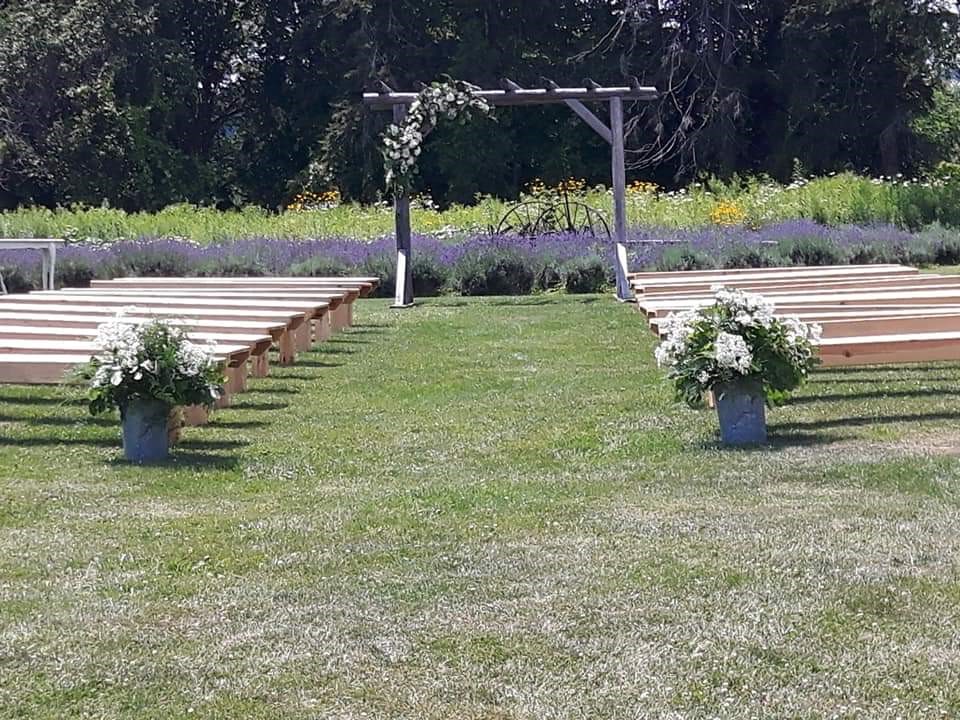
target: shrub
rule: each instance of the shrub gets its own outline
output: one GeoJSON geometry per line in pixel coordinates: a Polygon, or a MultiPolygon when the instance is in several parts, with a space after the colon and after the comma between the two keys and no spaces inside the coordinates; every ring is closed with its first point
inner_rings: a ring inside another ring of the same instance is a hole
{"type": "Polygon", "coordinates": [[[294,276],[317,277],[342,276],[350,274],[349,269],[345,264],[340,261],[332,259],[326,256],[315,256],[303,261],[292,265],[290,269],[290,274],[294,276]]]}
{"type": "Polygon", "coordinates": [[[772,267],[779,263],[767,246],[752,246],[744,244],[738,244],[724,251],[721,258],[723,268],[731,269],[772,267]]]}
{"type": "Polygon", "coordinates": [[[699,252],[690,247],[671,247],[664,251],[656,263],[656,269],[660,271],[682,271],[711,269],[717,266],[715,261],[705,253],[699,252]]]}
{"type": "Polygon", "coordinates": [[[918,235],[918,239],[925,241],[931,246],[932,262],[936,264],[949,265],[960,265],[960,232],[954,231],[939,225],[932,225],[918,235]]]}
{"type": "Polygon", "coordinates": [[[602,257],[595,255],[582,258],[576,258],[568,261],[562,265],[561,272],[563,279],[563,284],[567,292],[573,294],[598,293],[607,289],[614,281],[609,263],[602,257]]]}
{"type": "Polygon", "coordinates": [[[546,262],[539,269],[536,277],[535,286],[538,290],[547,291],[560,287],[564,284],[564,279],[562,269],[557,267],[551,262],[546,262]]]}
{"type": "Polygon", "coordinates": [[[451,281],[453,288],[462,295],[525,295],[532,291],[535,279],[535,273],[528,258],[516,251],[491,249],[465,254],[454,266],[451,281]]]}
{"type": "Polygon", "coordinates": [[[211,258],[200,263],[194,270],[194,274],[200,277],[261,277],[269,274],[260,259],[238,256],[227,256],[222,258],[211,258]]]}
{"type": "Polygon", "coordinates": [[[123,274],[136,277],[175,277],[195,274],[193,258],[185,247],[177,246],[170,242],[158,242],[142,245],[126,245],[117,253],[116,260],[123,269],[123,274]]]}
{"type": "Polygon", "coordinates": [[[782,241],[778,246],[778,252],[788,263],[796,265],[807,265],[818,266],[843,264],[847,262],[846,252],[829,239],[808,237],[782,241]]]}
{"type": "Polygon", "coordinates": [[[413,287],[414,295],[423,297],[436,296],[447,285],[450,275],[449,270],[440,264],[436,258],[430,255],[420,254],[415,253],[412,261],[413,287]]]}
{"type": "Polygon", "coordinates": [[[93,265],[88,261],[81,259],[69,259],[58,262],[56,268],[56,278],[60,287],[85,288],[90,286],[92,280],[97,277],[97,272],[93,265]]]}
{"type": "Polygon", "coordinates": [[[8,266],[0,265],[0,274],[3,278],[5,287],[9,293],[19,293],[28,292],[34,289],[34,282],[19,266],[8,266]]]}
{"type": "Polygon", "coordinates": [[[379,277],[381,282],[373,296],[390,298],[395,296],[396,284],[396,274],[395,259],[392,255],[378,254],[367,257],[358,269],[360,275],[379,277]]]}

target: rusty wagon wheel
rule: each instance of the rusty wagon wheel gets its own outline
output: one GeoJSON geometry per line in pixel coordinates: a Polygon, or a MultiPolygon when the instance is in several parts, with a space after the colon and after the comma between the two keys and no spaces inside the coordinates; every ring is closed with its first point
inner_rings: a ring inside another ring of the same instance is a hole
{"type": "Polygon", "coordinates": [[[496,234],[514,234],[524,236],[534,235],[551,231],[543,226],[542,219],[552,206],[552,202],[544,200],[531,200],[516,204],[509,208],[502,217],[494,232],[496,234]]]}
{"type": "Polygon", "coordinates": [[[602,212],[584,203],[565,198],[544,211],[544,215],[540,219],[538,225],[544,228],[549,227],[551,232],[558,233],[569,233],[594,238],[611,238],[611,234],[608,221],[602,212]]]}

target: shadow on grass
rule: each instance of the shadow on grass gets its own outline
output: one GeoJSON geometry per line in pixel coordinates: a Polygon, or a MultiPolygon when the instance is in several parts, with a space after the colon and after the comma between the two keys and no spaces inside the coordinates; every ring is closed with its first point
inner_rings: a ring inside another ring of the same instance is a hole
{"type": "Polygon", "coordinates": [[[88,401],[84,398],[64,398],[54,397],[20,396],[0,393],[0,403],[15,405],[42,406],[56,407],[61,406],[70,407],[81,406],[85,406],[88,401]]]}
{"type": "Polygon", "coordinates": [[[950,388],[918,388],[914,390],[905,390],[887,391],[879,390],[863,392],[837,393],[822,394],[789,398],[783,403],[785,406],[811,404],[821,402],[833,402],[849,400],[913,398],[950,396],[958,394],[957,390],[950,388]]]}
{"type": "MultiPolygon", "coordinates": [[[[310,352],[321,355],[330,354],[354,354],[358,351],[352,348],[338,347],[336,346],[339,341],[335,340],[330,340],[310,352]]],[[[304,364],[303,360],[297,359],[294,364],[295,366],[304,364]]]]}
{"type": "Polygon", "coordinates": [[[806,433],[782,432],[776,427],[768,427],[768,441],[763,444],[740,446],[726,446],[718,439],[701,443],[700,447],[705,450],[748,453],[759,453],[784,450],[796,447],[825,446],[851,440],[853,436],[842,434],[819,433],[815,432],[806,433]]]}
{"type": "Polygon", "coordinates": [[[227,421],[221,420],[214,416],[211,420],[211,427],[227,429],[253,429],[267,427],[269,423],[254,420],[244,421],[227,421]]]}
{"type": "Polygon", "coordinates": [[[75,446],[104,447],[118,447],[119,438],[67,438],[59,437],[35,436],[20,438],[12,438],[0,435],[0,446],[15,447],[42,447],[75,446]]]}
{"type": "Polygon", "coordinates": [[[416,309],[416,307],[429,305],[434,307],[455,308],[470,306],[470,302],[464,299],[458,299],[450,298],[446,299],[430,298],[426,298],[426,302],[418,302],[418,305],[413,308],[404,308],[407,310],[416,309]]]}
{"type": "Polygon", "coordinates": [[[84,425],[94,427],[105,427],[118,426],[119,420],[115,417],[95,417],[87,415],[79,417],[28,417],[14,418],[13,421],[35,427],[52,426],[60,426],[58,427],[84,425]]]}
{"type": "Polygon", "coordinates": [[[269,411],[286,409],[290,407],[289,403],[275,402],[252,402],[240,401],[233,404],[229,409],[234,410],[269,411]]]}
{"type": "Polygon", "coordinates": [[[563,304],[567,305],[571,304],[590,305],[605,300],[606,295],[586,295],[582,296],[566,294],[553,294],[534,296],[506,297],[488,302],[487,304],[497,306],[542,306],[563,304]]]}
{"type": "Polygon", "coordinates": [[[916,364],[871,366],[837,367],[816,370],[808,379],[811,383],[877,382],[879,377],[885,382],[917,381],[921,380],[930,382],[934,381],[955,382],[960,378],[960,366],[941,363],[937,364],[916,364]],[[947,374],[956,369],[956,375],[947,374]],[[928,375],[934,372],[938,375],[928,375]]]}
{"type": "MultiPolygon", "coordinates": [[[[293,380],[310,381],[316,381],[322,379],[322,375],[316,373],[289,371],[277,378],[287,381],[293,380]]],[[[330,364],[318,363],[311,365],[307,363],[298,363],[303,369],[317,368],[321,369],[339,367],[337,364],[330,364]]],[[[295,392],[301,392],[299,389],[295,392]]]]}
{"type": "MultiPolygon", "coordinates": [[[[308,368],[335,368],[342,367],[344,363],[329,362],[325,362],[321,360],[298,360],[295,367],[308,368]]],[[[293,376],[289,373],[285,373],[281,376],[278,372],[278,377],[287,378],[293,376]]]]}
{"type": "Polygon", "coordinates": [[[946,420],[960,420],[960,411],[955,412],[942,412],[872,416],[844,417],[802,422],[781,423],[768,427],[771,434],[783,435],[782,430],[816,430],[830,428],[857,427],[875,425],[946,420]]]}
{"type": "MultiPolygon", "coordinates": [[[[171,449],[171,455],[169,459],[160,463],[153,463],[141,466],[145,468],[170,469],[215,470],[233,471],[239,469],[240,461],[235,457],[193,451],[194,443],[182,443],[171,449]]],[[[138,467],[119,456],[107,462],[110,466],[119,468],[126,467],[138,467]]]]}
{"type": "MultiPolygon", "coordinates": [[[[119,433],[117,437],[103,438],[71,438],[43,436],[34,436],[22,438],[15,438],[0,436],[0,446],[17,447],[52,447],[63,446],[118,447],[120,442],[119,433]]],[[[207,440],[203,441],[188,441],[177,446],[193,450],[233,450],[248,446],[249,442],[237,440],[207,440]]]]}
{"type": "MultiPolygon", "coordinates": [[[[272,387],[264,387],[262,379],[257,379],[257,386],[251,387],[244,391],[243,396],[252,395],[296,395],[302,391],[296,389],[282,386],[272,387]]],[[[235,404],[231,407],[247,407],[247,404],[240,402],[235,399],[235,404]]],[[[287,405],[282,406],[287,408],[287,405]]]]}

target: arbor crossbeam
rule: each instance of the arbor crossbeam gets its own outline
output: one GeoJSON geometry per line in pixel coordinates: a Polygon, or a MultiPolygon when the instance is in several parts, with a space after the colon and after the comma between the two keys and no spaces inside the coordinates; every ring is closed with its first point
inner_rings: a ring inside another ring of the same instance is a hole
{"type": "MultiPolygon", "coordinates": [[[[619,96],[622,100],[649,101],[657,99],[658,95],[656,88],[638,85],[605,87],[601,86],[591,86],[563,88],[558,86],[554,87],[525,88],[513,83],[516,87],[501,89],[478,89],[473,93],[494,106],[508,106],[564,103],[569,100],[592,102],[608,100],[619,96]]],[[[369,92],[363,94],[363,103],[377,110],[387,110],[396,105],[408,105],[417,99],[418,92],[398,92],[388,88],[385,84],[381,84],[381,92],[369,92]]]]}

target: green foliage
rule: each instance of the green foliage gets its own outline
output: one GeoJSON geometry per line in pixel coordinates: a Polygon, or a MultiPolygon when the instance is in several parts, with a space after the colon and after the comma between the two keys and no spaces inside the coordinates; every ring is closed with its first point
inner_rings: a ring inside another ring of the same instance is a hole
{"type": "MultiPolygon", "coordinates": [[[[813,179],[784,186],[768,180],[755,179],[736,184],[712,181],[710,190],[699,184],[675,193],[630,193],[627,200],[628,222],[634,227],[689,228],[712,225],[719,195],[745,212],[745,225],[751,227],[800,218],[811,218],[826,224],[895,224],[915,230],[933,223],[960,228],[960,175],[950,175],[949,166],[930,178],[879,180],[848,174],[813,179]]],[[[365,206],[349,203],[310,210],[290,210],[277,214],[252,206],[226,211],[186,204],[172,205],[157,213],[127,212],[119,209],[76,205],[53,210],[34,206],[0,214],[0,235],[16,237],[55,237],[96,242],[145,237],[184,237],[200,243],[267,237],[318,238],[328,237],[373,238],[391,234],[394,221],[392,208],[384,204],[365,206]]],[[[470,206],[453,205],[441,211],[425,203],[411,208],[414,232],[439,234],[452,242],[496,224],[511,204],[486,195],[470,206]]],[[[613,209],[610,193],[602,188],[577,192],[575,198],[609,215],[613,209]]]]}
{"type": "Polygon", "coordinates": [[[799,387],[816,364],[814,345],[820,334],[820,327],[807,325],[793,317],[774,317],[774,306],[761,296],[737,291],[719,290],[714,304],[670,316],[662,329],[668,335],[657,349],[658,364],[668,367],[668,375],[674,383],[677,398],[692,407],[702,406],[704,394],[718,387],[746,379],[761,384],[768,398],[779,399],[787,392],[799,387]]]}
{"type": "Polygon", "coordinates": [[[560,270],[563,286],[568,293],[575,294],[603,292],[613,284],[614,280],[609,262],[605,258],[595,255],[572,259],[562,264],[560,270]]]}
{"type": "Polygon", "coordinates": [[[289,273],[294,276],[320,277],[339,276],[345,276],[349,275],[349,268],[341,262],[322,256],[318,256],[306,261],[292,265],[289,273]]]}
{"type": "Polygon", "coordinates": [[[438,295],[447,285],[450,279],[451,272],[433,257],[428,255],[414,254],[411,266],[413,277],[413,292],[416,297],[428,297],[438,295]]]}
{"type": "Polygon", "coordinates": [[[914,120],[914,127],[922,140],[928,143],[934,153],[934,157],[946,163],[960,163],[960,86],[954,85],[937,89],[933,96],[932,106],[928,113],[914,120]]]}
{"type": "MultiPolygon", "coordinates": [[[[728,179],[756,172],[787,180],[796,160],[815,173],[854,167],[894,175],[956,156],[956,92],[943,89],[944,66],[956,58],[957,18],[933,0],[905,3],[894,0],[787,0],[765,3],[736,0],[686,0],[658,4],[514,0],[478,5],[448,0],[337,0],[168,0],[36,0],[0,5],[0,204],[6,207],[35,203],[52,206],[74,203],[155,210],[180,201],[232,209],[249,204],[277,208],[303,187],[337,186],[345,198],[375,201],[386,187],[378,145],[390,115],[363,109],[357,92],[383,81],[401,90],[450,76],[493,87],[505,75],[531,86],[544,74],[563,84],[581,83],[584,76],[622,83],[609,58],[646,82],[667,90],[628,140],[642,164],[662,184],[690,180],[708,172],[728,179]],[[670,148],[664,155],[642,151],[643,147],[670,148]]],[[[564,106],[505,108],[497,122],[442,129],[424,151],[415,190],[431,192],[442,205],[472,202],[478,193],[515,198],[525,182],[539,176],[555,182],[577,171],[592,184],[609,181],[609,147],[564,106]]],[[[829,208],[813,202],[808,216],[827,219],[829,208]]],[[[850,209],[855,220],[874,206],[868,200],[850,209]]]]}
{"type": "Polygon", "coordinates": [[[656,270],[668,272],[673,271],[687,271],[709,269],[715,266],[715,260],[705,253],[697,251],[689,247],[669,247],[656,262],[656,270]]]}
{"type": "Polygon", "coordinates": [[[91,414],[96,415],[118,408],[123,412],[132,400],[156,400],[169,406],[186,405],[211,406],[219,396],[223,378],[222,372],[211,351],[190,343],[183,329],[160,320],[143,323],[127,323],[119,319],[101,326],[97,341],[103,350],[78,370],[79,375],[90,382],[89,409],[91,414]]]}
{"type": "Polygon", "coordinates": [[[779,244],[777,248],[778,253],[786,260],[787,264],[816,266],[844,264],[847,260],[845,251],[829,240],[811,237],[785,241],[779,244]]]}
{"type": "Polygon", "coordinates": [[[461,295],[528,295],[533,289],[536,275],[529,258],[518,252],[511,250],[489,250],[466,254],[454,265],[450,286],[461,295]]]}
{"type": "Polygon", "coordinates": [[[721,261],[724,268],[733,269],[770,267],[780,264],[770,249],[746,245],[735,245],[724,250],[721,261]]]}

